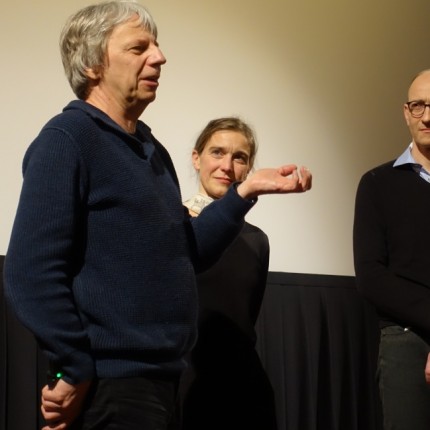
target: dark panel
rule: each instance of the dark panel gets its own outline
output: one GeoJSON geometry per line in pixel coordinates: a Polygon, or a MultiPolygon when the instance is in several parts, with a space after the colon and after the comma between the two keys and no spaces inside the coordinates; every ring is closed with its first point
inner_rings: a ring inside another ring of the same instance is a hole
{"type": "MultiPolygon", "coordinates": [[[[1,289],[0,294],[1,318],[0,325],[0,342],[1,346],[0,359],[0,430],[30,430],[40,428],[41,421],[40,404],[40,390],[45,381],[46,369],[46,363],[39,351],[32,335],[15,317],[6,306],[3,291],[3,270],[2,271],[0,285],[1,289]]],[[[1,256],[1,268],[3,268],[4,256],[1,256]]]]}
{"type": "Polygon", "coordinates": [[[6,326],[6,312],[3,291],[3,272],[4,256],[0,256],[0,430],[6,430],[6,391],[7,371],[6,367],[7,363],[6,358],[7,349],[6,326]]]}
{"type": "Polygon", "coordinates": [[[257,348],[274,389],[277,408],[278,428],[284,430],[375,430],[380,428],[380,418],[375,374],[379,337],[377,318],[373,308],[362,299],[356,291],[353,277],[322,275],[312,275],[274,272],[269,274],[266,293],[257,326],[258,343],[257,348]]]}

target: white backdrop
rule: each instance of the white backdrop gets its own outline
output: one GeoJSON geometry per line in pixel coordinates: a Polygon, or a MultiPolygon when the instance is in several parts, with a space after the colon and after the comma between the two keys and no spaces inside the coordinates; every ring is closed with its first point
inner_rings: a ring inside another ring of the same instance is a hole
{"type": "MultiPolygon", "coordinates": [[[[170,152],[177,168],[184,199],[196,191],[196,179],[191,169],[190,155],[195,137],[208,120],[218,116],[239,115],[254,126],[260,145],[256,167],[274,166],[291,162],[308,166],[314,174],[314,190],[303,195],[279,196],[263,196],[247,219],[265,230],[271,242],[271,271],[345,275],[353,275],[351,242],[354,199],[359,177],[369,168],[396,157],[409,142],[409,135],[402,116],[402,107],[410,80],[418,70],[430,67],[428,43],[430,39],[430,2],[426,0],[393,1],[305,0],[204,0],[142,0],[152,13],[159,27],[159,43],[168,60],[164,67],[157,99],[142,116],[170,152]]],[[[0,35],[2,102],[0,108],[0,197],[0,255],[6,252],[21,184],[21,162],[26,148],[47,120],[61,110],[73,96],[62,70],[58,47],[58,36],[66,18],[81,6],[92,4],[90,0],[23,0],[0,5],[0,35]]]]}

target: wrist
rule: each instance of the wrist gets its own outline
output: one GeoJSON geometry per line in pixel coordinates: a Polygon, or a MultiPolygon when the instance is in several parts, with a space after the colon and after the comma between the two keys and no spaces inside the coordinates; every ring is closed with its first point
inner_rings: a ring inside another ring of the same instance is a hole
{"type": "Polygon", "coordinates": [[[249,185],[247,180],[246,180],[242,182],[238,182],[235,184],[236,190],[239,196],[246,200],[250,200],[253,201],[255,200],[257,196],[252,194],[252,193],[248,185],[249,185]]]}
{"type": "Polygon", "coordinates": [[[50,368],[47,372],[47,385],[51,388],[55,387],[56,383],[63,377],[63,372],[57,369],[54,369],[56,370],[50,368]]]}

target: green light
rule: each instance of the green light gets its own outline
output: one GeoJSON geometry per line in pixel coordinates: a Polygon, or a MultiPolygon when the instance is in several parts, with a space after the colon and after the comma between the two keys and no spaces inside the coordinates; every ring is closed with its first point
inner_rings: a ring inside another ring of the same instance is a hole
{"type": "Polygon", "coordinates": [[[56,378],[59,379],[63,376],[62,372],[57,372],[56,374],[56,378]]]}

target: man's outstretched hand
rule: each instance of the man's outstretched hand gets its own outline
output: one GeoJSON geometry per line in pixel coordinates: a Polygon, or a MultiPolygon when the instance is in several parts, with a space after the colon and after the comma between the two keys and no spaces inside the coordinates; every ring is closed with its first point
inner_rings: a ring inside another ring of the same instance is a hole
{"type": "Polygon", "coordinates": [[[258,170],[251,175],[238,186],[237,190],[240,196],[246,199],[251,199],[266,194],[275,194],[298,193],[304,192],[310,190],[312,185],[312,175],[308,168],[302,167],[298,170],[297,165],[285,165],[278,168],[268,168],[258,170]]]}

